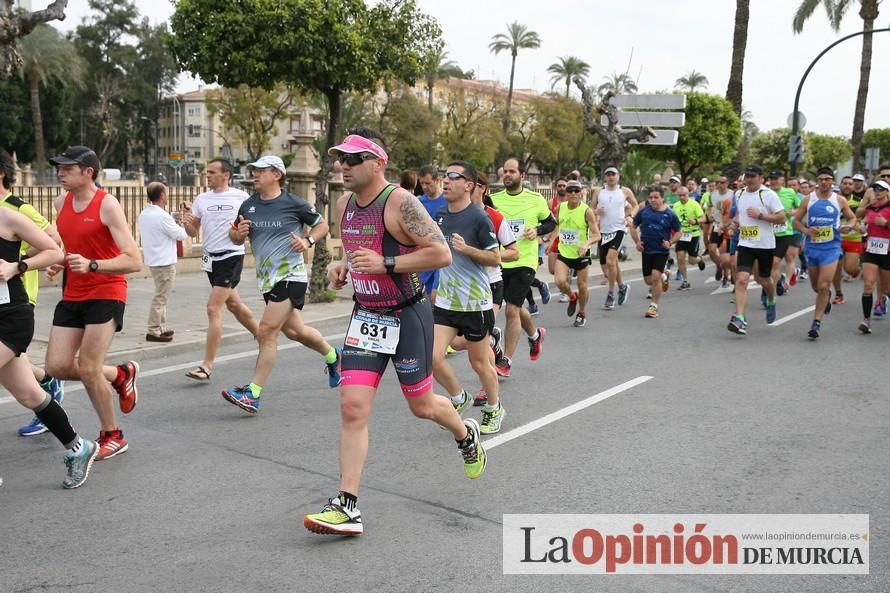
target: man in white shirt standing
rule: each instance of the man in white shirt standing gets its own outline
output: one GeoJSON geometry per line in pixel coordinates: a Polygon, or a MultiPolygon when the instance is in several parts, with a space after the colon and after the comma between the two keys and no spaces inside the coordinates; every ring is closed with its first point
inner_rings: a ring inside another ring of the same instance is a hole
{"type": "Polygon", "coordinates": [[[242,326],[256,337],[259,327],[250,308],[242,302],[236,288],[240,281],[245,253],[245,246],[233,244],[229,238],[229,230],[234,222],[241,204],[249,197],[246,192],[229,186],[233,171],[232,164],[222,158],[209,161],[206,169],[207,181],[210,190],[197,196],[189,213],[184,213],[183,222],[188,236],[195,237],[201,232],[203,245],[202,268],[207,274],[211,289],[207,304],[208,326],[204,360],[198,367],[187,372],[186,377],[204,382],[210,379],[216,354],[221,342],[223,326],[222,314],[224,306],[230,311],[242,326]]]}
{"type": "Polygon", "coordinates": [[[147,195],[150,203],[139,215],[139,225],[145,265],[149,267],[155,284],[155,293],[150,305],[146,341],[155,342],[171,342],[174,332],[167,327],[166,307],[175,279],[177,257],[176,242],[189,238],[184,228],[178,225],[167,211],[168,191],[166,186],[159,182],[152,182],[147,187],[147,195]]]}

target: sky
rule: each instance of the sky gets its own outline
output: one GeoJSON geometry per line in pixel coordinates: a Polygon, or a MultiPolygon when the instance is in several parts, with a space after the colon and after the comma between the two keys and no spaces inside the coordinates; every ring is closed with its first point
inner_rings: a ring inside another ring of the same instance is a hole
{"type": "MultiPolygon", "coordinates": [[[[496,56],[487,49],[492,36],[507,31],[508,22],[518,21],[541,36],[541,48],[518,52],[515,87],[546,91],[551,88],[547,67],[564,56],[577,56],[590,65],[589,83],[598,83],[613,72],[628,72],[637,82],[641,92],[672,91],[676,79],[693,69],[709,77],[708,93],[725,95],[731,60],[735,5],[734,0],[626,0],[606,3],[599,0],[553,0],[543,3],[520,0],[417,0],[420,9],[438,19],[450,58],[464,70],[473,69],[479,79],[496,80],[508,85],[511,56],[504,52],[496,56]]],[[[854,3],[838,34],[831,30],[821,5],[800,34],[794,35],[791,24],[799,0],[751,0],[744,82],[744,107],[762,131],[787,126],[799,80],[814,57],[836,39],[863,28],[854,3]]],[[[799,105],[807,120],[806,130],[850,137],[859,77],[861,37],[842,42],[823,57],[808,76],[799,105]]],[[[871,78],[865,128],[890,128],[890,110],[886,98],[890,93],[890,32],[875,33],[871,78]]],[[[139,11],[154,23],[165,22],[174,9],[169,0],[135,0],[139,11]]],[[[56,25],[65,30],[74,29],[90,12],[87,0],[69,0],[66,22],[56,25]]],[[[890,27],[890,3],[886,3],[874,28],[890,27]]],[[[199,81],[183,76],[178,84],[180,92],[196,89],[199,81]]],[[[33,9],[43,8],[47,1],[32,0],[33,9]]]]}

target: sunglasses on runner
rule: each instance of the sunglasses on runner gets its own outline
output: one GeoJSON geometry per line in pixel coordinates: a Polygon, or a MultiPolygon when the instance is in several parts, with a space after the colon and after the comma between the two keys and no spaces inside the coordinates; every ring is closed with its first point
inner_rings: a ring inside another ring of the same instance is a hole
{"type": "Polygon", "coordinates": [[[566,191],[566,193],[581,193],[581,188],[567,188],[566,191]]]}
{"type": "Polygon", "coordinates": [[[372,154],[366,153],[357,154],[347,153],[343,153],[336,158],[342,164],[346,164],[352,167],[360,166],[363,162],[370,160],[377,160],[378,157],[372,154]]]}
{"type": "Polygon", "coordinates": [[[451,172],[446,172],[445,175],[448,179],[456,181],[460,179],[467,180],[465,181],[470,181],[467,177],[459,173],[453,171],[451,172]]]}

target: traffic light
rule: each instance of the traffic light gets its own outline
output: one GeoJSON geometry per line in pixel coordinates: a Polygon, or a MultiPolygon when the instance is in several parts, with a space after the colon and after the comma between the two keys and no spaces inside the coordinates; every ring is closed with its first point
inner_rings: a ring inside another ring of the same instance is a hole
{"type": "Polygon", "coordinates": [[[788,161],[791,163],[802,163],[804,160],[804,145],[802,136],[790,136],[789,141],[788,161]]]}

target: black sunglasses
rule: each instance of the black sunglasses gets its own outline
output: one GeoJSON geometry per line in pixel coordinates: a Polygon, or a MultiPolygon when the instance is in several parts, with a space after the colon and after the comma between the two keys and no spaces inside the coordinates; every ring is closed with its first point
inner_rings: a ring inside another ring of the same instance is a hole
{"type": "Polygon", "coordinates": [[[346,164],[352,167],[360,166],[363,162],[370,160],[377,160],[378,157],[372,154],[366,153],[357,154],[343,153],[336,158],[342,164],[346,164]]]}
{"type": "Polygon", "coordinates": [[[463,179],[467,181],[471,181],[465,176],[459,173],[453,171],[451,172],[446,172],[445,175],[448,179],[456,181],[456,180],[463,179]]]}
{"type": "Polygon", "coordinates": [[[566,188],[566,193],[581,193],[581,188],[566,188]]]}

